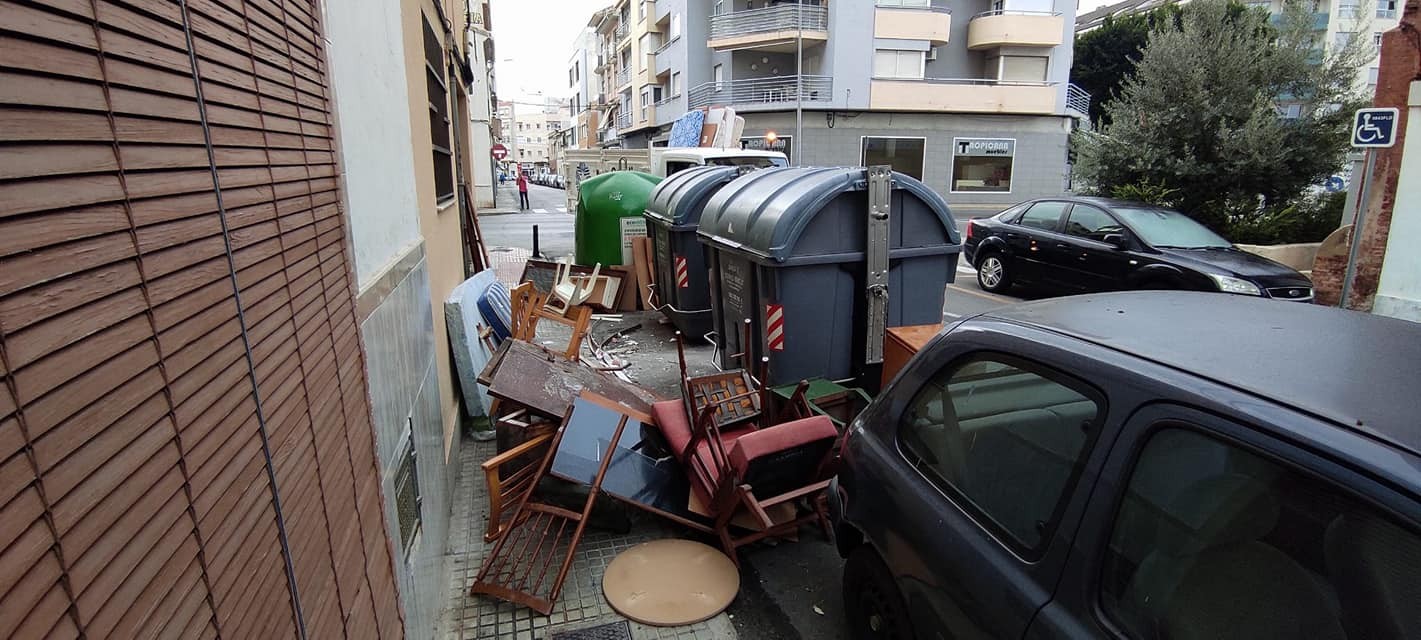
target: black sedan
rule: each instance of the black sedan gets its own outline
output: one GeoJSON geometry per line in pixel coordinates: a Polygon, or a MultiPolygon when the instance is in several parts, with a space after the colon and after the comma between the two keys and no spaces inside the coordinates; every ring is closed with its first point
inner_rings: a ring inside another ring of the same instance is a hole
{"type": "Polygon", "coordinates": [[[1060,293],[1072,293],[1140,289],[1177,289],[1222,292],[1297,301],[1312,300],[1312,285],[1307,277],[1284,265],[1240,249],[1182,213],[1148,204],[1093,197],[1065,197],[1033,200],[1015,206],[991,218],[973,219],[968,223],[964,247],[964,258],[977,269],[979,283],[986,291],[1003,292],[1015,284],[1031,284],[1060,293]]]}

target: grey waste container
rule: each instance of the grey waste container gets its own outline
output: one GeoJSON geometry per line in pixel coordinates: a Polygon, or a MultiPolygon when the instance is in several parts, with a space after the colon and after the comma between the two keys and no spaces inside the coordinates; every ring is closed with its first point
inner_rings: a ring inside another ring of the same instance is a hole
{"type": "Polygon", "coordinates": [[[710,332],[712,323],[708,280],[704,249],[697,239],[696,233],[703,209],[712,195],[739,175],[737,168],[725,166],[704,166],[679,171],[658,184],[651,194],[644,215],[652,242],[658,309],[681,331],[689,337],[697,339],[710,332]]]}
{"type": "MultiPolygon", "coordinates": [[[[772,385],[816,377],[835,379],[860,378],[860,382],[877,389],[875,365],[866,364],[866,346],[870,329],[866,262],[868,230],[868,170],[862,167],[764,169],[739,178],[717,191],[704,208],[697,237],[707,246],[717,353],[723,366],[739,366],[742,320],[750,318],[753,338],[748,353],[756,363],[762,355],[770,357],[772,385]]],[[[953,282],[960,240],[945,200],[918,180],[893,171],[887,199],[890,213],[886,229],[888,273],[886,327],[941,323],[945,284],[953,282]]]]}

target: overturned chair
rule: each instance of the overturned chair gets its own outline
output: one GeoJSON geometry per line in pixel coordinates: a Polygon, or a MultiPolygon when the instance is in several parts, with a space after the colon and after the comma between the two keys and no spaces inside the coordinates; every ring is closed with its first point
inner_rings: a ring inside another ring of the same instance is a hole
{"type": "Polygon", "coordinates": [[[819,499],[832,477],[831,458],[838,433],[829,417],[815,416],[760,428],[752,424],[740,424],[722,431],[714,416],[721,405],[740,402],[759,391],[748,391],[703,405],[692,422],[682,399],[654,403],[652,413],[672,452],[682,464],[689,478],[693,498],[706,508],[725,553],[738,564],[737,548],[767,537],[792,535],[802,523],[817,520],[827,533],[828,523],[819,499]],[[801,514],[798,504],[802,499],[809,506],[801,514]],[[736,517],[748,515],[749,522],[736,517]],[[790,514],[778,514],[788,508],[790,514]]]}

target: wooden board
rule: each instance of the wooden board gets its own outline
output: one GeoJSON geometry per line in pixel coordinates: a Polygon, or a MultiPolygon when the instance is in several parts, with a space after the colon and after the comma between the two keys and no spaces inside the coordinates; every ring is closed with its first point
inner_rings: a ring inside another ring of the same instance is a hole
{"type": "Polygon", "coordinates": [[[592,369],[532,344],[517,340],[505,340],[479,377],[479,382],[488,386],[490,395],[528,408],[547,417],[558,419],[564,415],[574,399],[584,390],[604,396],[638,411],[649,413],[653,403],[663,399],[654,392],[634,384],[623,381],[610,374],[592,369]]]}
{"type": "Polygon", "coordinates": [[[644,310],[655,308],[650,299],[649,287],[654,284],[651,265],[651,244],[649,236],[633,239],[633,248],[634,268],[636,273],[638,302],[644,310]]]}

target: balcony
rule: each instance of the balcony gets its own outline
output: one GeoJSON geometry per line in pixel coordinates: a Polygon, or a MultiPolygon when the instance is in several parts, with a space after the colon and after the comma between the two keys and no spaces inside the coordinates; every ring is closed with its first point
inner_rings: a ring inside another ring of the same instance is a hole
{"type": "Polygon", "coordinates": [[[1059,114],[1056,107],[1059,88],[1058,83],[1040,82],[1016,82],[981,79],[873,79],[870,85],[870,108],[875,110],[1052,115],[1059,114]]]}
{"type": "Polygon", "coordinates": [[[777,51],[792,51],[795,47],[797,37],[803,38],[805,46],[824,43],[828,38],[828,15],[825,7],[808,5],[782,5],[767,8],[732,12],[710,17],[707,46],[715,50],[724,51],[743,49],[765,49],[777,51]]]}
{"type": "Polygon", "coordinates": [[[892,8],[880,7],[875,9],[874,18],[874,37],[886,39],[926,40],[935,46],[948,42],[951,25],[951,14],[948,9],[936,7],[912,8],[892,8]]]}
{"type": "Polygon", "coordinates": [[[1077,117],[1088,118],[1091,99],[1091,95],[1087,92],[1073,83],[1067,86],[1067,92],[1066,105],[1068,113],[1077,117]]]}
{"type": "Polygon", "coordinates": [[[719,83],[707,82],[692,88],[688,91],[688,109],[713,106],[733,106],[739,109],[747,107],[776,108],[789,108],[796,104],[798,96],[807,107],[816,104],[828,104],[832,99],[832,76],[801,76],[802,82],[797,84],[795,76],[723,81],[719,83]]]}
{"type": "Polygon", "coordinates": [[[624,65],[615,75],[615,86],[619,88],[626,86],[631,83],[630,68],[624,65]]]}
{"type": "Polygon", "coordinates": [[[1005,46],[1042,47],[1055,47],[1063,43],[1065,25],[1063,16],[1059,12],[990,11],[975,15],[969,23],[967,48],[972,50],[987,49],[1005,46]]]}
{"type": "Polygon", "coordinates": [[[629,110],[623,109],[618,112],[614,121],[616,129],[621,130],[631,129],[632,124],[629,110]]]}
{"type": "MultiPolygon", "coordinates": [[[[1311,14],[1311,19],[1310,26],[1313,31],[1327,31],[1330,23],[1330,14],[1319,12],[1311,14]]],[[[1281,27],[1286,19],[1285,15],[1280,13],[1275,13],[1269,16],[1269,23],[1276,27],[1281,27]]]]}
{"type": "Polygon", "coordinates": [[[614,31],[614,41],[619,42],[627,37],[629,33],[629,25],[625,22],[620,22],[614,31]]]}

